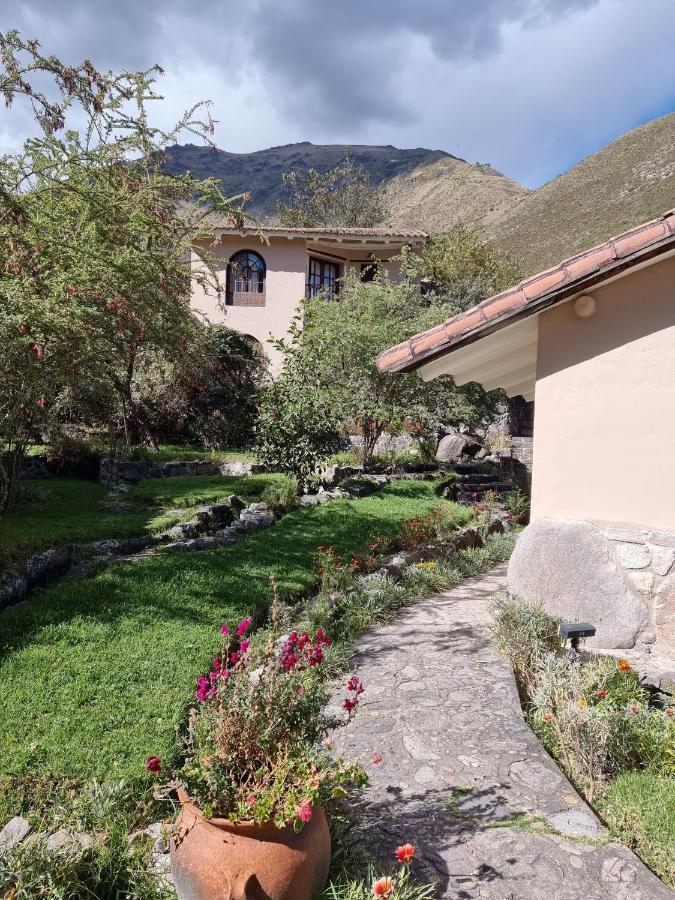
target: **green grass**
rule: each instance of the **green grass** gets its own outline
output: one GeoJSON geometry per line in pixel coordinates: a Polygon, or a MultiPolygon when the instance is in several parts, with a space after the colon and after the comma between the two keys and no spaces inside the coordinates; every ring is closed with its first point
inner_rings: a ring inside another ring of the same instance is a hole
{"type": "Polygon", "coordinates": [[[237,494],[249,502],[260,498],[267,486],[282,478],[278,475],[263,475],[236,477],[219,476],[179,476],[163,479],[150,479],[135,486],[119,499],[128,506],[115,511],[106,511],[105,506],[110,503],[106,488],[95,482],[58,477],[22,481],[21,486],[29,491],[38,491],[36,502],[21,503],[0,518],[0,569],[19,564],[33,554],[51,547],[58,547],[71,543],[87,543],[106,538],[124,538],[150,533],[157,533],[190,517],[199,506],[220,501],[230,494],[237,494]]]}
{"type": "MultiPolygon", "coordinates": [[[[174,728],[181,723],[197,676],[205,669],[218,645],[217,627],[252,611],[262,618],[270,602],[269,575],[275,574],[285,595],[299,594],[313,582],[312,554],[318,544],[332,544],[341,552],[357,551],[378,535],[393,536],[401,520],[443,504],[433,495],[433,483],[401,481],[370,497],[354,501],[339,501],[314,509],[301,509],[287,515],[271,530],[251,534],[230,547],[207,553],[159,556],[133,565],[108,567],[89,579],[62,581],[33,595],[30,603],[0,617],[0,775],[42,772],[70,778],[132,778],[141,775],[145,759],[152,753],[169,760],[174,754],[174,728]]],[[[457,519],[466,518],[467,510],[456,506],[457,519]]]]}
{"type": "Polygon", "coordinates": [[[612,836],[632,847],[649,867],[668,885],[675,886],[675,778],[667,775],[655,775],[644,772],[629,772],[618,776],[609,786],[597,803],[598,809],[609,826],[612,836]]]}

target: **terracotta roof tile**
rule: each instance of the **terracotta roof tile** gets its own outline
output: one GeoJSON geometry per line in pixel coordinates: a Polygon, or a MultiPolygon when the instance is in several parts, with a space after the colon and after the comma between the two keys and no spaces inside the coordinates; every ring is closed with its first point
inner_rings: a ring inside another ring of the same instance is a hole
{"type": "Polygon", "coordinates": [[[517,314],[531,315],[548,306],[604,280],[616,271],[621,271],[649,256],[668,251],[675,246],[675,208],[657,218],[619,235],[596,247],[578,254],[506,291],[489,298],[471,309],[382,353],[378,358],[378,366],[381,372],[409,371],[450,349],[464,339],[478,340],[487,328],[503,327],[517,314]]]}

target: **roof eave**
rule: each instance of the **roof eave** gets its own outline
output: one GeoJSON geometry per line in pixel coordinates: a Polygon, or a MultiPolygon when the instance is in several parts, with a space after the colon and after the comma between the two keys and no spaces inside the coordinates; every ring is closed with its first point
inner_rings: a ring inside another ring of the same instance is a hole
{"type": "Polygon", "coordinates": [[[507,326],[539,314],[547,309],[623,274],[627,270],[658,256],[675,245],[674,237],[670,234],[661,241],[618,260],[614,260],[601,269],[554,289],[519,309],[509,311],[505,315],[481,322],[455,340],[429,350],[413,353],[410,345],[415,337],[378,355],[378,367],[382,373],[391,374],[411,372],[449,353],[467,346],[507,326]],[[407,356],[398,363],[386,364],[386,357],[394,354],[397,349],[408,349],[407,356]]]}

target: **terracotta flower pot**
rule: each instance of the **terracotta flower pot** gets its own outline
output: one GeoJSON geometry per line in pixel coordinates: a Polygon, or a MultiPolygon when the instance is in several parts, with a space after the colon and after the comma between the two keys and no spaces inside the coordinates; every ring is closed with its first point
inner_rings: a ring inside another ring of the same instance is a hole
{"type": "Polygon", "coordinates": [[[207,819],[181,789],[179,796],[182,808],[171,839],[171,864],[175,887],[180,900],[313,900],[324,888],[327,880],[331,851],[330,833],[323,811],[315,807],[312,818],[298,834],[290,827],[279,829],[271,823],[260,825],[250,822],[233,823],[223,819],[207,819]]]}

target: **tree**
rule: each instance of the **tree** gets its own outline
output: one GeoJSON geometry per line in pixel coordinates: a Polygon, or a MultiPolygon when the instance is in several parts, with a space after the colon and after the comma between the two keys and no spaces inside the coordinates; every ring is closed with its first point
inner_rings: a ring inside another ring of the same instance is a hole
{"type": "Polygon", "coordinates": [[[416,374],[386,375],[379,372],[376,363],[377,354],[422,329],[438,324],[454,312],[454,308],[435,302],[422,295],[416,280],[409,276],[397,284],[381,273],[372,282],[363,283],[355,276],[344,281],[337,302],[320,296],[304,302],[304,325],[297,354],[305,360],[317,360],[320,367],[323,402],[337,413],[341,421],[356,427],[362,439],[362,460],[365,465],[371,464],[376,443],[381,434],[393,425],[402,423],[420,437],[430,434],[439,424],[482,423],[493,415],[497,398],[475,386],[457,388],[450,377],[443,376],[425,384],[416,374]]]}
{"type": "Polygon", "coordinates": [[[325,343],[319,334],[313,342],[307,342],[298,317],[292,324],[288,338],[275,342],[275,346],[283,355],[283,365],[279,375],[263,392],[256,427],[256,453],[260,461],[289,474],[296,479],[299,494],[304,492],[309,478],[328,457],[340,447],[338,431],[341,422],[339,412],[331,403],[331,394],[326,379],[330,374],[324,364],[325,343]]]}
{"type": "Polygon", "coordinates": [[[0,36],[0,90],[9,108],[19,99],[31,109],[37,133],[18,152],[0,157],[0,349],[3,361],[3,385],[0,407],[0,509],[9,502],[25,446],[54,398],[54,390],[87,382],[115,395],[127,442],[141,439],[152,445],[154,439],[136,401],[138,373],[161,356],[175,366],[192,362],[203,340],[203,330],[188,306],[192,279],[220,290],[209,250],[201,250],[194,240],[209,234],[200,224],[213,208],[236,219],[241,215],[235,201],[223,199],[216,180],[172,175],[163,169],[164,147],[186,131],[209,141],[214,126],[203,103],[191,108],[169,134],[150,125],[148,105],[162,99],[153,86],[161,70],[157,67],[139,73],[101,74],[88,60],[71,67],[52,56],[43,56],[37,41],[24,41],[14,30],[0,36]],[[201,264],[190,266],[195,253],[201,264]]]}
{"type": "Polygon", "coordinates": [[[290,227],[321,227],[336,226],[369,227],[381,222],[385,215],[384,197],[381,188],[371,184],[369,173],[365,167],[354,162],[346,151],[344,159],[339,165],[325,172],[310,168],[307,173],[291,172],[282,176],[287,189],[288,199],[277,204],[277,214],[280,224],[290,227]]]}
{"type": "Polygon", "coordinates": [[[454,306],[459,310],[466,310],[484,299],[512,286],[522,277],[520,267],[514,258],[497,250],[491,242],[485,239],[478,229],[461,224],[456,226],[448,233],[432,237],[426,244],[420,258],[410,257],[409,268],[411,272],[423,278],[439,299],[454,306]]]}

